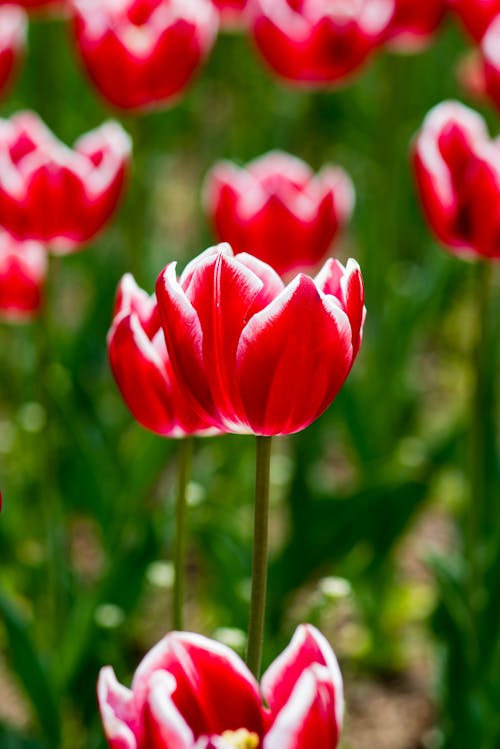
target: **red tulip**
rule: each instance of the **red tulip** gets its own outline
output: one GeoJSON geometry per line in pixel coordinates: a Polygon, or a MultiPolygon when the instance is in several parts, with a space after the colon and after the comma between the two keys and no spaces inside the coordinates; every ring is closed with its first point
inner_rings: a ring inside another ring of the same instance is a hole
{"type": "Polygon", "coordinates": [[[488,101],[488,97],[485,77],[484,62],[478,48],[471,48],[464,53],[459,59],[455,69],[456,74],[456,78],[465,95],[469,98],[478,103],[483,104],[488,101]]]}
{"type": "Polygon", "coordinates": [[[392,17],[394,9],[394,0],[254,0],[250,7],[250,13],[254,39],[265,60],[276,73],[288,81],[309,86],[323,86],[337,83],[358,69],[381,42],[392,17]]]}
{"type": "Polygon", "coordinates": [[[216,37],[218,22],[218,13],[209,0],[85,0],[75,0],[75,33],[78,50],[86,70],[98,90],[106,100],[119,109],[136,111],[167,106],[182,93],[208,54],[216,37]]]}
{"type": "Polygon", "coordinates": [[[418,51],[429,44],[442,21],[445,13],[447,0],[405,0],[396,0],[395,12],[386,33],[386,37],[391,47],[397,51],[406,52],[418,51]]]}
{"type": "Polygon", "coordinates": [[[458,16],[464,28],[474,41],[480,41],[495,16],[500,13],[500,0],[448,0],[450,9],[458,16]]]}
{"type": "Polygon", "coordinates": [[[212,0],[213,5],[216,7],[220,14],[220,20],[222,25],[227,28],[237,28],[245,24],[245,13],[249,0],[212,0]]]}
{"type": "Polygon", "coordinates": [[[195,407],[222,430],[263,435],[288,434],[302,430],[319,417],[335,398],[350,370],[359,348],[364,315],[362,278],[357,264],[351,260],[345,269],[338,261],[329,259],[315,279],[301,273],[286,288],[273,268],[245,252],[234,257],[229,245],[223,244],[207,250],[191,262],[177,281],[174,263],[169,264],[159,276],[156,288],[159,311],[172,364],[182,389],[191,395],[195,407]]]}
{"type": "Polygon", "coordinates": [[[14,5],[9,4],[4,6],[0,5],[0,93],[1,95],[12,76],[24,47],[26,34],[27,24],[26,15],[22,9],[14,5]]]}
{"type": "Polygon", "coordinates": [[[341,674],[334,654],[325,638],[312,625],[300,625],[289,645],[268,669],[259,685],[241,659],[226,646],[196,634],[174,632],[169,634],[150,651],[136,670],[130,691],[118,682],[111,667],[104,667],[99,675],[98,696],[104,729],[110,749],[239,749],[333,749],[337,746],[343,718],[343,694],[341,674]]]}
{"type": "Polygon", "coordinates": [[[483,120],[477,113],[457,102],[442,102],[428,114],[415,143],[414,160],[418,187],[425,212],[432,229],[440,240],[455,253],[500,258],[500,145],[498,141],[490,140],[483,120]]]}
{"type": "Polygon", "coordinates": [[[229,242],[236,252],[249,252],[270,265],[281,275],[294,271],[314,268],[325,258],[337,234],[350,217],[354,201],[354,191],[351,180],[343,169],[326,165],[316,177],[306,163],[288,154],[276,151],[269,153],[240,169],[230,162],[218,162],[210,173],[206,182],[205,199],[207,211],[212,220],[217,235],[220,240],[229,242]]]}
{"type": "Polygon", "coordinates": [[[177,384],[166,348],[154,294],[151,298],[137,286],[132,276],[128,274],[122,278],[118,290],[113,321],[108,337],[108,350],[111,367],[125,402],[133,415],[143,426],[163,436],[180,437],[190,434],[207,432],[211,425],[196,415],[187,399],[177,384]]]}
{"type": "Polygon", "coordinates": [[[41,244],[31,241],[21,243],[16,241],[6,231],[0,231],[0,317],[5,320],[18,321],[28,320],[36,316],[41,306],[43,290],[47,268],[47,253],[41,244]]]}
{"type": "Polygon", "coordinates": [[[33,239],[49,243],[54,252],[65,253],[74,251],[94,237],[109,219],[114,211],[123,188],[127,162],[130,151],[130,139],[118,123],[109,122],[79,138],[72,151],[58,140],[34,113],[23,112],[15,115],[9,120],[0,120],[0,223],[18,240],[33,239]]]}

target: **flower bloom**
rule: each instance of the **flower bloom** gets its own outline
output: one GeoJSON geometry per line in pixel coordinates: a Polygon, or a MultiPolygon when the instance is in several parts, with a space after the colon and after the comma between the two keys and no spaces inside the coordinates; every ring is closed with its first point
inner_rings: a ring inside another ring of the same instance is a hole
{"type": "Polygon", "coordinates": [[[24,48],[27,26],[27,22],[26,15],[23,10],[15,5],[0,5],[0,93],[1,95],[12,76],[24,48]]]}
{"type": "Polygon", "coordinates": [[[394,0],[335,0],[328,2],[321,0],[254,0],[250,7],[251,24],[254,40],[260,52],[273,71],[288,81],[309,86],[326,86],[337,83],[358,69],[382,41],[394,10],[394,0]]]}
{"type": "Polygon", "coordinates": [[[270,265],[281,275],[298,269],[303,270],[314,268],[325,258],[339,230],[350,218],[354,202],[354,188],[348,175],[339,167],[325,166],[316,177],[306,163],[288,154],[275,151],[257,159],[241,169],[230,162],[224,161],[215,165],[208,177],[205,190],[205,204],[219,240],[229,242],[236,252],[249,252],[270,265]]]}
{"type": "Polygon", "coordinates": [[[406,52],[418,51],[428,45],[442,22],[446,8],[446,0],[404,0],[396,0],[395,11],[386,33],[386,38],[390,46],[397,51],[406,52]]]}
{"type": "Polygon", "coordinates": [[[33,318],[38,312],[40,308],[47,269],[47,253],[42,245],[34,241],[18,242],[5,231],[0,231],[0,317],[5,320],[16,321],[24,321],[33,318]]]}
{"type": "Polygon", "coordinates": [[[343,718],[343,694],[341,674],[334,654],[325,638],[312,625],[300,625],[289,645],[271,665],[262,678],[260,686],[240,658],[226,646],[197,634],[172,632],[165,636],[146,656],[136,670],[130,691],[118,682],[111,667],[102,668],[98,683],[98,697],[105,733],[110,749],[245,749],[333,749],[337,746],[343,718]]]}
{"type": "Polygon", "coordinates": [[[119,109],[137,111],[165,106],[172,103],[184,90],[210,51],[218,30],[218,13],[209,0],[110,0],[75,0],[75,36],[78,50],[84,66],[97,89],[106,100],[119,109]]]}
{"type": "Polygon", "coordinates": [[[212,0],[213,5],[216,7],[220,14],[220,21],[222,26],[228,28],[237,28],[244,25],[245,17],[245,12],[249,3],[248,0],[212,0]]]}
{"type": "Polygon", "coordinates": [[[190,434],[206,432],[211,426],[194,412],[188,400],[179,387],[173,373],[161,327],[155,296],[150,296],[139,288],[130,274],[126,274],[119,283],[113,321],[108,336],[108,352],[112,370],[125,402],[133,415],[143,426],[163,436],[180,437],[190,434]]]}
{"type": "Polygon", "coordinates": [[[222,244],[207,250],[188,264],[178,281],[174,263],[169,264],[158,277],[156,288],[158,307],[173,368],[183,390],[190,395],[196,408],[222,430],[264,435],[289,434],[305,428],[325,410],[336,396],[349,372],[359,349],[364,315],[362,278],[357,264],[350,259],[345,269],[337,260],[329,259],[315,278],[300,274],[286,287],[271,266],[246,253],[234,256],[230,246],[222,244]]]}
{"type": "Polygon", "coordinates": [[[477,42],[481,40],[488,27],[496,15],[500,13],[500,0],[448,0],[450,9],[458,16],[464,28],[473,40],[477,42]]]}
{"type": "Polygon", "coordinates": [[[130,149],[130,139],[118,123],[109,122],[81,137],[71,150],[57,139],[33,112],[23,112],[15,115],[9,120],[0,120],[0,223],[18,240],[33,239],[49,243],[53,252],[64,253],[73,251],[93,237],[111,217],[122,191],[130,149]]]}
{"type": "Polygon", "coordinates": [[[458,254],[479,255],[490,258],[500,258],[500,147],[498,142],[490,139],[483,119],[474,111],[457,102],[449,101],[440,104],[427,115],[422,128],[416,139],[414,150],[414,163],[418,188],[426,216],[432,229],[441,242],[458,254]]]}

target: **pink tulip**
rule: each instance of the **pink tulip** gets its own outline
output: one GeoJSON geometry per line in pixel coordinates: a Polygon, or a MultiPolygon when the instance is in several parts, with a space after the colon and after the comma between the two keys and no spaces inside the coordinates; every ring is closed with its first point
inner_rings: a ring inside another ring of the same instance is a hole
{"type": "Polygon", "coordinates": [[[11,321],[24,321],[29,320],[36,316],[41,306],[47,268],[47,253],[42,245],[34,241],[17,242],[6,231],[0,231],[0,318],[11,321]]]}
{"type": "Polygon", "coordinates": [[[458,16],[465,30],[473,40],[477,42],[481,40],[488,27],[496,15],[500,13],[500,0],[448,0],[450,9],[458,16]]]}
{"type": "Polygon", "coordinates": [[[133,415],[143,426],[161,435],[171,437],[181,437],[191,434],[207,432],[211,425],[196,415],[176,381],[167,351],[154,294],[151,298],[137,286],[132,276],[128,273],[122,279],[118,288],[114,317],[108,336],[108,351],[112,370],[125,402],[133,415]]]}
{"type": "Polygon", "coordinates": [[[118,123],[109,122],[79,138],[72,150],[56,139],[34,112],[23,112],[15,115],[9,120],[0,120],[0,223],[18,240],[33,239],[49,243],[52,251],[62,254],[75,251],[95,236],[112,216],[122,192],[130,148],[130,139],[118,123]]]}
{"type": "Polygon", "coordinates": [[[241,659],[226,646],[196,634],[171,632],[145,656],[135,673],[130,691],[118,682],[111,667],[103,668],[99,676],[98,697],[106,738],[111,749],[336,749],[343,718],[343,694],[341,674],[334,654],[325,638],[312,625],[300,625],[289,645],[266,671],[259,685],[241,659]]]}
{"type": "Polygon", "coordinates": [[[254,40],[265,60],[275,73],[290,82],[308,87],[327,86],[338,83],[359,69],[382,41],[394,11],[394,0],[254,0],[250,7],[250,17],[254,40]]]}
{"type": "Polygon", "coordinates": [[[2,94],[12,77],[24,48],[27,28],[27,20],[26,15],[23,10],[15,5],[0,5],[0,94],[2,94]]]}
{"type": "Polygon", "coordinates": [[[220,14],[220,21],[222,26],[226,28],[239,28],[245,24],[245,12],[247,8],[249,0],[212,0],[213,5],[216,7],[220,14]]]}
{"type": "Polygon", "coordinates": [[[235,252],[249,252],[270,265],[282,276],[292,271],[313,269],[326,257],[336,236],[350,217],[354,202],[354,188],[348,175],[339,167],[325,166],[316,177],[306,162],[278,151],[269,153],[240,169],[230,162],[218,162],[207,178],[205,193],[205,205],[219,239],[230,243],[235,252]]]}
{"type": "Polygon", "coordinates": [[[416,52],[427,46],[431,42],[443,19],[445,13],[447,0],[405,0],[396,0],[395,12],[386,33],[386,38],[389,44],[394,50],[402,52],[416,52]]]}
{"type": "Polygon", "coordinates": [[[75,0],[75,36],[78,50],[84,66],[97,89],[106,100],[118,109],[137,111],[168,106],[181,95],[207,56],[216,37],[218,26],[218,13],[209,0],[75,0]]]}
{"type": "Polygon", "coordinates": [[[222,430],[263,435],[288,434],[302,430],[322,414],[335,398],[350,370],[360,346],[364,315],[362,278],[357,263],[350,260],[345,268],[336,260],[329,259],[315,278],[300,274],[286,287],[271,266],[246,253],[234,256],[229,244],[222,244],[207,250],[188,264],[178,281],[174,263],[169,264],[159,276],[156,287],[158,307],[173,368],[182,389],[191,396],[195,408],[222,430]]]}
{"type": "Polygon", "coordinates": [[[427,115],[422,128],[416,139],[414,151],[414,161],[418,188],[427,219],[437,238],[453,252],[473,256],[478,255],[490,258],[500,258],[500,142],[489,138],[484,121],[477,113],[457,102],[448,101],[440,104],[427,115]]]}

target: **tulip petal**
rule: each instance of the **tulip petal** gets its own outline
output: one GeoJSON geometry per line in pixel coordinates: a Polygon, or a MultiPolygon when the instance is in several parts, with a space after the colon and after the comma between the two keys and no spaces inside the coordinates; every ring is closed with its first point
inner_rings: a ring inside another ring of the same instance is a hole
{"type": "Polygon", "coordinates": [[[203,360],[203,334],[198,315],[178,281],[175,272],[175,263],[171,263],[160,274],[156,283],[156,295],[161,322],[173,369],[181,388],[192,403],[194,409],[208,420],[217,412],[213,402],[203,360]]]}
{"type": "Polygon", "coordinates": [[[263,695],[270,708],[272,720],[276,717],[289,700],[292,693],[302,674],[315,664],[325,667],[333,690],[335,706],[335,719],[339,730],[342,725],[344,708],[342,679],[339,667],[334,653],[325,637],[313,625],[299,625],[289,645],[270,666],[263,676],[261,682],[263,695]]]}
{"type": "Polygon", "coordinates": [[[327,408],[341,387],[352,363],[352,335],[348,317],[335,301],[320,292],[311,278],[301,274],[266,308],[252,317],[242,333],[237,352],[238,366],[238,379],[242,400],[248,421],[256,434],[287,434],[305,428],[327,408]]]}
{"type": "Polygon", "coordinates": [[[327,668],[314,664],[303,672],[296,683],[288,700],[277,715],[264,741],[263,749],[317,749],[321,747],[333,749],[337,746],[340,730],[335,713],[335,693],[327,668]]]}
{"type": "Polygon", "coordinates": [[[98,700],[105,733],[110,749],[139,749],[138,736],[138,716],[136,711],[133,693],[121,685],[116,679],[113,669],[109,667],[105,667],[100,670],[97,690],[98,694],[98,700]]]}
{"type": "Polygon", "coordinates": [[[149,684],[149,691],[147,699],[146,716],[147,749],[192,749],[194,742],[194,737],[192,731],[176,707],[172,699],[172,695],[175,691],[177,686],[175,679],[171,674],[164,671],[158,671],[152,675],[149,684]]]}
{"type": "Polygon", "coordinates": [[[138,709],[143,709],[148,699],[148,685],[153,674],[159,670],[168,671],[176,681],[176,687],[171,699],[197,739],[200,735],[221,734],[225,731],[245,728],[261,736],[263,732],[263,718],[258,685],[246,666],[236,654],[224,645],[195,634],[174,632],[169,634],[149,652],[137,669],[132,686],[138,709]]]}

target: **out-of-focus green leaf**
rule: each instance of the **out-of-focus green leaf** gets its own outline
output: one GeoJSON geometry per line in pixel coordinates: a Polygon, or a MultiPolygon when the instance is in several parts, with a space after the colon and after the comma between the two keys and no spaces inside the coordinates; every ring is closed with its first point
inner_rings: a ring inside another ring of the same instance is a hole
{"type": "Polygon", "coordinates": [[[61,730],[59,707],[52,685],[31,638],[27,624],[15,609],[12,603],[0,594],[0,610],[7,636],[9,647],[9,659],[15,672],[31,702],[37,715],[50,749],[55,749],[59,746],[61,730]]]}

